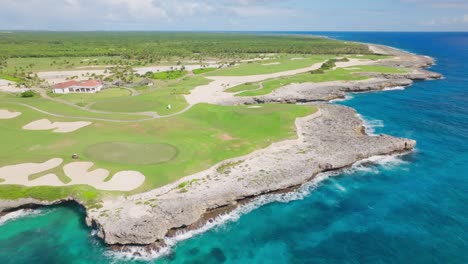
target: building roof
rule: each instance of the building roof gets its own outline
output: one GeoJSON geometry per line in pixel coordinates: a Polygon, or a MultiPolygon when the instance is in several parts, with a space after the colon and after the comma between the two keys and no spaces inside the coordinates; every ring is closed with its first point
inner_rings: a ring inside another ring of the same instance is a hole
{"type": "Polygon", "coordinates": [[[91,87],[89,88],[96,87],[102,85],[102,82],[97,80],[93,80],[79,81],[78,81],[73,80],[65,82],[56,84],[53,87],[53,89],[64,89],[69,88],[74,86],[83,87],[91,87]]]}
{"type": "Polygon", "coordinates": [[[79,84],[79,82],[74,80],[70,80],[72,81],[62,82],[64,83],[59,83],[54,85],[53,88],[58,89],[62,89],[77,85],[79,84]]]}

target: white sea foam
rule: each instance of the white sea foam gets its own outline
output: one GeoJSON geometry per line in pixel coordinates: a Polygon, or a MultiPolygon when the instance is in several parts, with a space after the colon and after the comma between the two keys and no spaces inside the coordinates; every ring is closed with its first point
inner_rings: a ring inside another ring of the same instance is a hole
{"type": "MultiPolygon", "coordinates": [[[[287,203],[293,201],[302,200],[308,196],[319,186],[321,182],[331,177],[345,173],[349,174],[358,171],[368,171],[374,173],[378,173],[378,167],[369,166],[369,163],[376,164],[388,168],[397,166],[405,162],[399,158],[402,154],[396,155],[384,155],[371,157],[355,163],[349,168],[341,170],[322,173],[318,174],[314,179],[304,184],[295,191],[281,194],[269,194],[258,197],[248,203],[237,208],[231,212],[226,214],[220,215],[200,228],[186,232],[180,233],[174,237],[166,238],[165,241],[167,246],[156,252],[149,252],[144,248],[136,246],[128,248],[130,252],[115,252],[111,251],[107,252],[108,256],[118,259],[132,260],[136,259],[150,261],[170,254],[174,246],[180,242],[201,234],[211,229],[221,227],[227,223],[237,221],[241,216],[249,213],[258,208],[268,204],[276,202],[281,203],[287,203]]],[[[348,190],[338,183],[335,183],[336,188],[343,192],[348,190]]]]}
{"type": "Polygon", "coordinates": [[[340,98],[331,100],[328,102],[333,103],[340,102],[349,100],[353,98],[351,95],[347,95],[343,98],[340,98]]]}
{"type": "Polygon", "coordinates": [[[41,210],[33,209],[21,209],[7,214],[2,217],[0,217],[0,225],[2,225],[12,220],[14,220],[25,217],[35,215],[37,215],[41,213],[41,210]]]}
{"type": "Polygon", "coordinates": [[[405,87],[401,86],[395,86],[397,87],[392,87],[384,88],[383,91],[388,91],[401,90],[405,90],[405,87]]]}
{"type": "Polygon", "coordinates": [[[363,126],[364,124],[366,134],[370,135],[371,136],[376,136],[375,132],[375,128],[379,128],[384,127],[384,123],[383,120],[373,119],[368,119],[359,114],[357,114],[360,119],[363,120],[363,126]]]}

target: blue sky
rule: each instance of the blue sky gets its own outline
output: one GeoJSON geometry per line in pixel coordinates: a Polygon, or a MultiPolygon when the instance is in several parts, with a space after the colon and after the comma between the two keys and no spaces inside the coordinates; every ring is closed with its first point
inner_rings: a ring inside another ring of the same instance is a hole
{"type": "Polygon", "coordinates": [[[262,30],[313,31],[468,31],[468,0],[303,0],[0,0],[0,28],[4,30],[21,30],[25,29],[38,30],[216,30],[243,30],[258,31],[262,30]]]}

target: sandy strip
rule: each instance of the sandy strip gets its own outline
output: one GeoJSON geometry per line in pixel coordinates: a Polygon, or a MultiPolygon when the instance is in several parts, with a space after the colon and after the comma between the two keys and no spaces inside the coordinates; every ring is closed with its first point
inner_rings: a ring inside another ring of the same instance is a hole
{"type": "MultiPolygon", "coordinates": [[[[193,89],[190,94],[184,95],[188,103],[192,105],[199,103],[224,104],[228,104],[234,101],[239,101],[239,98],[235,97],[233,93],[223,92],[228,88],[247,83],[252,83],[270,79],[290,76],[321,68],[322,62],[305,68],[298,69],[268,74],[241,76],[205,76],[209,79],[214,81],[206,85],[199,86],[193,89]]],[[[349,59],[348,62],[336,62],[336,68],[365,65],[369,65],[375,63],[375,61],[355,59],[349,59]]]]}
{"type": "Polygon", "coordinates": [[[263,66],[278,65],[282,63],[279,62],[271,62],[273,63],[260,64],[263,66]]]}
{"type": "Polygon", "coordinates": [[[31,187],[36,186],[53,186],[88,185],[100,190],[117,191],[128,191],[136,189],[143,184],[145,180],[145,176],[139,172],[135,171],[118,171],[107,183],[105,180],[109,175],[109,171],[104,169],[97,169],[90,171],[90,168],[95,164],[91,162],[73,162],[65,165],[63,168],[65,175],[71,179],[70,183],[65,184],[54,174],[46,174],[34,180],[29,180],[29,175],[37,174],[57,167],[64,161],[59,158],[55,158],[42,163],[25,163],[0,167],[0,179],[5,179],[0,185],[11,184],[23,185],[31,187]]]}
{"type": "Polygon", "coordinates": [[[55,186],[60,186],[64,185],[58,178],[56,175],[52,174],[45,175],[35,180],[29,181],[29,176],[35,174],[49,170],[55,168],[60,165],[64,160],[59,158],[54,158],[42,163],[27,163],[5,166],[0,168],[0,178],[6,180],[0,183],[1,184],[15,184],[29,186],[38,186],[42,185],[55,186]]]}
{"type": "Polygon", "coordinates": [[[67,133],[75,131],[81,128],[89,125],[93,123],[85,121],[69,122],[51,122],[50,120],[46,119],[40,119],[42,120],[37,120],[30,123],[24,126],[23,125],[23,129],[28,130],[47,130],[54,129],[53,132],[60,133],[67,133]]]}
{"type": "Polygon", "coordinates": [[[20,113],[22,112],[11,112],[7,110],[1,109],[0,110],[0,119],[9,119],[17,117],[22,114],[20,113]]]}

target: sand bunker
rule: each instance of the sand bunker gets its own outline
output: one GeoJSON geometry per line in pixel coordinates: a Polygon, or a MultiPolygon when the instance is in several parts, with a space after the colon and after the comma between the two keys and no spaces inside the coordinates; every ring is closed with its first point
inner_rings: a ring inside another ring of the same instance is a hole
{"type": "Polygon", "coordinates": [[[22,114],[20,113],[22,112],[11,112],[7,110],[1,109],[0,110],[0,119],[9,119],[14,118],[22,114]]]}
{"type": "Polygon", "coordinates": [[[87,126],[91,124],[91,122],[84,121],[70,122],[52,122],[47,119],[43,119],[35,121],[34,121],[24,126],[23,125],[23,129],[28,130],[47,130],[54,129],[53,132],[60,133],[67,133],[75,131],[83,127],[87,126]]]}
{"type": "Polygon", "coordinates": [[[262,64],[262,66],[263,66],[278,65],[282,63],[279,62],[274,62],[270,63],[262,64]]]}
{"type": "Polygon", "coordinates": [[[5,166],[0,168],[0,178],[6,180],[0,183],[1,184],[14,184],[30,186],[39,186],[43,185],[52,186],[59,186],[64,185],[58,178],[55,174],[48,174],[34,180],[29,181],[29,176],[55,168],[61,164],[63,160],[59,158],[55,158],[42,163],[27,163],[5,166]]]}
{"type": "Polygon", "coordinates": [[[83,184],[90,185],[100,190],[110,190],[129,191],[135,189],[141,185],[142,185],[145,180],[145,176],[139,172],[135,171],[121,171],[116,173],[109,181],[105,182],[105,180],[109,175],[109,171],[104,169],[96,169],[90,172],[89,169],[95,164],[91,162],[73,162],[64,166],[64,172],[72,181],[69,183],[74,185],[79,184],[83,184]]]}
{"type": "Polygon", "coordinates": [[[63,159],[55,158],[42,163],[25,163],[0,167],[0,179],[3,179],[0,185],[11,184],[22,185],[31,187],[36,186],[59,186],[82,185],[89,185],[99,190],[116,191],[128,191],[136,189],[143,184],[145,180],[145,176],[139,172],[135,171],[122,171],[118,172],[108,181],[104,181],[109,175],[109,171],[104,169],[97,169],[90,171],[90,168],[95,164],[91,162],[73,162],[65,165],[63,168],[65,175],[72,180],[68,183],[64,183],[54,174],[50,173],[33,180],[29,180],[30,176],[56,168],[63,163],[63,159]]]}

